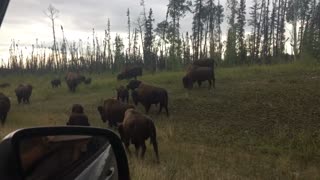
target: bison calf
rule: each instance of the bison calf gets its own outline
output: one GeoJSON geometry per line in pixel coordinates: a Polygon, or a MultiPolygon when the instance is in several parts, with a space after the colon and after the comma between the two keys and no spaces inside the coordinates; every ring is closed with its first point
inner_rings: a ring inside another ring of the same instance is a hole
{"type": "Polygon", "coordinates": [[[9,112],[11,106],[10,99],[2,93],[0,93],[0,116],[1,124],[4,125],[7,117],[7,113],[9,112]]]}
{"type": "Polygon", "coordinates": [[[138,103],[141,103],[145,108],[146,113],[148,113],[150,108],[152,104],[156,104],[154,105],[160,104],[160,106],[158,114],[161,113],[163,108],[165,108],[167,116],[169,116],[168,105],[168,94],[166,90],[166,89],[149,85],[145,84],[140,81],[136,80],[131,80],[127,86],[130,89],[132,89],[132,98],[135,105],[138,105],[138,103]]]}
{"type": "Polygon", "coordinates": [[[15,91],[17,98],[18,104],[20,104],[22,102],[26,104],[26,103],[30,104],[30,99],[32,92],[33,87],[30,85],[29,84],[25,85],[20,84],[15,90],[15,91]]]}
{"type": "Polygon", "coordinates": [[[123,120],[125,111],[130,108],[134,108],[134,106],[132,105],[126,104],[119,101],[115,99],[107,99],[106,101],[105,99],[103,106],[98,106],[97,110],[99,111],[101,118],[102,121],[104,122],[108,121],[109,127],[113,127],[113,126],[117,127],[119,122],[120,124],[123,120]]]}
{"type": "Polygon", "coordinates": [[[130,143],[135,145],[136,153],[137,157],[141,148],[142,149],[141,154],[141,158],[143,158],[146,150],[146,146],[145,141],[149,138],[152,145],[153,145],[154,151],[156,155],[157,162],[159,162],[158,148],[156,130],[155,126],[152,120],[148,117],[144,115],[133,109],[128,109],[125,113],[123,123],[120,124],[118,128],[119,133],[122,141],[124,142],[127,152],[130,153],[129,147],[130,143]]]}
{"type": "Polygon", "coordinates": [[[88,119],[88,117],[84,114],[84,110],[82,106],[79,104],[74,104],[72,108],[72,112],[67,123],[65,124],[67,125],[71,125],[86,126],[90,126],[88,119]]]}
{"type": "Polygon", "coordinates": [[[53,79],[51,82],[52,88],[56,88],[60,86],[61,86],[61,80],[59,79],[53,79]]]}
{"type": "Polygon", "coordinates": [[[128,103],[129,101],[129,93],[128,88],[127,90],[124,86],[120,86],[120,87],[116,89],[117,93],[117,100],[122,100],[120,101],[128,103]]]}

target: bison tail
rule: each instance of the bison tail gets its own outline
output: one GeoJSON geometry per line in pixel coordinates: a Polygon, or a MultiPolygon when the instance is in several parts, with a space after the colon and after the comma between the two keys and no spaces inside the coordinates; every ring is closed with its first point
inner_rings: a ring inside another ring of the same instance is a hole
{"type": "Polygon", "coordinates": [[[157,139],[156,130],[154,123],[153,124],[152,120],[150,120],[150,142],[153,146],[155,154],[156,154],[157,162],[159,162],[159,158],[158,147],[157,139]]]}

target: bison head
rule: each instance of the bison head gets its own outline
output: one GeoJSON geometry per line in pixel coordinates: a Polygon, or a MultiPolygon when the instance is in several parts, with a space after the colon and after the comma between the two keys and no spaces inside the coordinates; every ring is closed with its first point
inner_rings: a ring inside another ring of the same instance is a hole
{"type": "Polygon", "coordinates": [[[117,75],[117,80],[123,80],[125,78],[123,74],[124,73],[121,73],[117,75]]]}
{"type": "Polygon", "coordinates": [[[102,106],[98,106],[98,108],[97,109],[101,117],[101,120],[104,122],[106,122],[106,118],[105,114],[104,109],[102,106]]]}
{"type": "Polygon", "coordinates": [[[82,105],[78,104],[74,104],[72,107],[72,113],[76,113],[83,114],[84,112],[84,107],[83,109],[82,105]]]}
{"type": "Polygon", "coordinates": [[[139,86],[142,82],[138,80],[131,80],[127,86],[127,89],[129,89],[133,90],[139,87],[139,86]]]}
{"type": "Polygon", "coordinates": [[[78,83],[84,82],[86,79],[86,77],[82,75],[81,74],[78,78],[78,83]]]}

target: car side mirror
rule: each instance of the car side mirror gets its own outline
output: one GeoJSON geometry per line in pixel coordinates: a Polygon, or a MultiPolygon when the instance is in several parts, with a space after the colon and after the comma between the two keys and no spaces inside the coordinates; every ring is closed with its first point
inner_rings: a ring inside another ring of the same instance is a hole
{"type": "Polygon", "coordinates": [[[127,157],[120,139],[116,134],[109,130],[89,127],[71,126],[63,126],[59,127],[43,127],[23,129],[11,133],[4,138],[0,145],[0,179],[12,179],[41,180],[57,179],[61,180],[68,179],[81,179],[103,180],[108,179],[112,180],[119,179],[130,179],[127,157]]]}

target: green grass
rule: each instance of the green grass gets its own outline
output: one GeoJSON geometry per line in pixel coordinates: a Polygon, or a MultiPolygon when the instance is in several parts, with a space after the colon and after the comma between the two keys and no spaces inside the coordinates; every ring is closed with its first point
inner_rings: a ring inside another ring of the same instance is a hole
{"type": "MultiPolygon", "coordinates": [[[[169,93],[169,110],[172,115],[168,118],[164,114],[156,115],[157,109],[152,107],[150,115],[154,120],[157,128],[160,157],[160,164],[155,164],[155,156],[148,140],[145,160],[141,161],[132,156],[129,160],[132,179],[318,179],[320,175],[320,64],[312,64],[294,63],[283,65],[261,66],[226,68],[217,68],[216,90],[208,91],[206,82],[202,88],[197,87],[188,92],[182,88],[181,78],[184,72],[164,72],[153,75],[149,74],[140,78],[145,82],[166,88],[169,93]]],[[[68,118],[72,104],[77,103],[83,104],[92,125],[105,128],[108,126],[102,123],[96,108],[105,98],[115,97],[115,87],[127,81],[119,82],[112,75],[92,75],[93,82],[90,86],[81,85],[75,94],[69,93],[65,84],[60,89],[51,89],[49,82],[54,75],[38,76],[33,75],[0,77],[0,82],[10,82],[12,87],[0,90],[11,97],[12,107],[5,126],[0,128],[0,138],[17,128],[36,126],[65,124],[68,118]],[[14,88],[21,82],[27,82],[33,85],[34,89],[31,100],[31,105],[18,105],[14,93],[14,88]]],[[[138,110],[144,112],[143,108],[139,105],[138,110]]]]}

